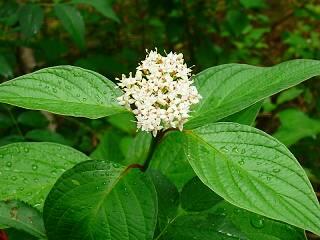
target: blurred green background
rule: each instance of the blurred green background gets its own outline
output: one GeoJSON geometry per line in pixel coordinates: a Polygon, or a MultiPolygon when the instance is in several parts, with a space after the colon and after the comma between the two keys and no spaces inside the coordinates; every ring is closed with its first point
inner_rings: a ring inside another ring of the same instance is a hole
{"type": "MultiPolygon", "coordinates": [[[[29,72],[45,67],[66,64],[79,66],[97,71],[112,80],[123,73],[132,72],[146,54],[145,49],[153,49],[182,52],[189,66],[193,66],[194,74],[211,66],[233,62],[265,66],[270,66],[293,58],[307,58],[320,59],[320,1],[282,0],[157,0],[88,0],[52,1],[0,0],[0,83],[29,72]]],[[[136,133],[133,116],[126,114],[95,120],[59,116],[43,112],[26,110],[6,105],[0,103],[0,146],[19,141],[52,141],[72,146],[95,157],[120,161],[133,153],[132,147],[150,143],[150,136],[136,133]]],[[[312,80],[265,100],[256,122],[257,127],[273,135],[286,144],[304,166],[320,198],[320,80],[315,78],[312,80]]]]}

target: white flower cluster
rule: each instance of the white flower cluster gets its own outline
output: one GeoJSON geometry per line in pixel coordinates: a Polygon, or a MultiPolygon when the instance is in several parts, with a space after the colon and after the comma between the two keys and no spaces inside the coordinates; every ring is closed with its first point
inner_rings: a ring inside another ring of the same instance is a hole
{"type": "Polygon", "coordinates": [[[183,54],[170,53],[165,56],[160,55],[157,50],[149,52],[145,60],[141,62],[136,71],[134,76],[131,72],[128,77],[122,74],[122,79],[117,78],[119,87],[124,91],[124,94],[118,98],[119,103],[129,109],[135,114],[137,121],[137,127],[143,131],[151,131],[155,137],[159,130],[165,130],[169,128],[179,128],[181,131],[184,123],[188,120],[191,105],[198,103],[201,98],[195,86],[192,86],[193,81],[190,80],[191,74],[191,69],[184,63],[183,54]]]}

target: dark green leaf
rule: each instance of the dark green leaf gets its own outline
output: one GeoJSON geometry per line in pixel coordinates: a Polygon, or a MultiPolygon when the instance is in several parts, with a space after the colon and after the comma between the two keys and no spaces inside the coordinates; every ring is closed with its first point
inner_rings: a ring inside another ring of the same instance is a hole
{"type": "Polygon", "coordinates": [[[158,226],[159,230],[163,230],[177,215],[178,208],[179,204],[179,199],[180,195],[175,185],[161,173],[156,170],[148,169],[148,173],[151,177],[157,193],[158,203],[158,226]]]}
{"type": "Polygon", "coordinates": [[[44,17],[42,8],[37,4],[30,3],[25,5],[20,9],[19,16],[19,21],[21,29],[21,32],[28,38],[29,38],[38,33],[43,23],[43,19],[44,17]]]}
{"type": "Polygon", "coordinates": [[[54,11],[61,23],[66,30],[71,36],[74,41],[78,46],[78,47],[82,49],[85,48],[85,24],[83,18],[81,14],[75,7],[65,4],[58,4],[54,6],[54,11]]]}
{"type": "Polygon", "coordinates": [[[0,55],[0,75],[6,78],[11,77],[13,76],[13,72],[12,68],[5,57],[6,56],[0,55]]]}
{"type": "Polygon", "coordinates": [[[64,136],[58,133],[43,129],[36,129],[29,131],[25,134],[25,138],[28,140],[43,142],[50,142],[59,143],[65,145],[72,145],[71,142],[66,139],[65,138],[64,136]]]}
{"type": "Polygon", "coordinates": [[[224,215],[218,215],[203,213],[199,214],[190,214],[178,217],[168,228],[163,237],[162,240],[220,240],[232,240],[236,239],[241,240],[247,239],[245,235],[224,215]]]}
{"type": "Polygon", "coordinates": [[[198,177],[195,177],[188,182],[186,184],[183,188],[181,194],[181,205],[184,210],[192,212],[207,210],[207,209],[211,208],[218,203],[223,200],[220,196],[213,192],[212,190],[202,183],[198,177]]]}
{"type": "Polygon", "coordinates": [[[124,167],[111,162],[97,161],[87,161],[76,166],[62,175],[49,194],[44,206],[44,220],[49,240],[56,240],[65,239],[72,240],[117,239],[121,240],[130,239],[143,239],[148,240],[152,239],[156,223],[157,207],[157,198],[155,189],[150,178],[139,170],[124,167]]]}
{"type": "Polygon", "coordinates": [[[239,229],[247,236],[247,239],[254,240],[282,240],[286,239],[295,240],[306,240],[306,238],[303,230],[297,228],[281,222],[276,221],[236,207],[224,201],[216,207],[211,211],[212,213],[226,215],[229,220],[239,229]]]}
{"type": "Polygon", "coordinates": [[[157,147],[154,153],[150,163],[150,168],[159,170],[162,173],[180,189],[181,189],[186,182],[192,178],[195,174],[190,165],[184,152],[183,147],[183,138],[179,132],[168,132],[157,147]]]}
{"type": "Polygon", "coordinates": [[[91,1],[83,0],[74,0],[71,2],[78,4],[87,4],[93,6],[95,9],[106,17],[111,19],[119,23],[120,21],[116,14],[115,13],[112,8],[112,1],[108,0],[89,0],[91,1]]]}
{"type": "Polygon", "coordinates": [[[47,126],[49,122],[47,118],[40,112],[36,111],[25,111],[19,115],[18,120],[17,118],[18,123],[25,125],[25,126],[42,128],[47,126]]]}

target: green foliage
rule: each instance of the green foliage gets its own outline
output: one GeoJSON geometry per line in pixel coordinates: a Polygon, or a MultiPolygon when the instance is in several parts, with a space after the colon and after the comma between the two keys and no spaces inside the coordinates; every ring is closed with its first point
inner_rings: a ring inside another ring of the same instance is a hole
{"type": "Polygon", "coordinates": [[[0,85],[0,102],[6,103],[31,109],[44,110],[60,114],[82,117],[95,118],[106,116],[124,111],[124,109],[117,103],[116,98],[120,93],[120,90],[116,89],[113,83],[101,75],[88,70],[70,66],[58,66],[37,71],[6,82],[0,85]]]}
{"type": "Polygon", "coordinates": [[[17,199],[26,202],[39,209],[41,209],[45,199],[52,186],[62,173],[77,163],[90,159],[83,154],[66,146],[52,143],[16,143],[0,147],[0,161],[1,183],[0,200],[8,200],[17,199]]]}
{"type": "Polygon", "coordinates": [[[320,9],[317,1],[264,0],[178,1],[127,0],[123,1],[104,0],[0,1],[0,229],[4,229],[10,240],[59,239],[153,239],[157,240],[188,239],[305,240],[305,229],[308,239],[318,239],[320,216],[319,203],[313,191],[319,196],[320,176],[319,149],[320,87],[318,79],[301,83],[320,74],[320,38],[319,29],[320,9]],[[153,139],[150,133],[138,132],[134,115],[118,104],[117,97],[123,93],[116,87],[115,78],[132,71],[145,54],[145,49],[181,52],[192,70],[194,82],[203,98],[192,110],[182,132],[170,128],[153,139]]]}
{"type": "Polygon", "coordinates": [[[32,4],[27,4],[23,6],[20,10],[19,15],[19,21],[21,29],[21,31],[24,35],[25,37],[30,38],[39,32],[40,29],[43,23],[43,20],[44,16],[42,8],[38,5],[34,4],[30,3],[32,4]]]}
{"type": "Polygon", "coordinates": [[[320,120],[316,119],[309,118],[306,114],[296,109],[288,109],[279,113],[280,122],[282,123],[280,128],[274,133],[274,137],[278,139],[283,143],[289,146],[297,142],[302,138],[316,136],[320,131],[320,120]]]}
{"type": "Polygon", "coordinates": [[[79,48],[83,49],[85,46],[85,24],[81,14],[80,13],[77,9],[72,6],[70,6],[66,4],[56,4],[54,10],[56,15],[61,22],[61,23],[66,30],[71,36],[72,38],[78,46],[79,48]]]}
{"type": "Polygon", "coordinates": [[[203,98],[199,104],[194,108],[194,113],[186,125],[186,127],[190,129],[212,122],[219,120],[243,109],[263,99],[280,91],[290,87],[319,74],[320,62],[315,60],[292,60],[269,68],[253,67],[253,66],[238,64],[228,64],[210,68],[198,74],[195,78],[195,84],[199,92],[203,98]]]}
{"type": "Polygon", "coordinates": [[[283,221],[319,234],[320,230],[318,223],[320,218],[320,209],[318,201],[304,171],[294,157],[285,146],[270,136],[258,130],[248,126],[231,123],[219,123],[204,126],[188,132],[184,134],[185,142],[184,146],[187,157],[192,167],[201,180],[214,191],[232,204],[259,214],[275,219],[283,221]]]}
{"type": "Polygon", "coordinates": [[[121,166],[111,162],[95,161],[87,161],[76,166],[62,175],[51,191],[46,201],[44,209],[44,220],[47,233],[49,239],[59,239],[67,237],[69,239],[148,239],[152,238],[156,222],[157,206],[157,199],[156,192],[151,180],[137,169],[121,166]]]}

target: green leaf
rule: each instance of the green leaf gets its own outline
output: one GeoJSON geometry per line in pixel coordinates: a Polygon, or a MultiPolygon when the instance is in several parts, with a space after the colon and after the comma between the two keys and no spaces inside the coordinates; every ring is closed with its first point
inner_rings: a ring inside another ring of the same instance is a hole
{"type": "Polygon", "coordinates": [[[166,227],[177,215],[179,203],[179,198],[180,196],[178,190],[175,185],[160,172],[156,170],[148,169],[148,173],[151,177],[157,193],[158,203],[158,227],[162,232],[166,227]]]}
{"type": "Polygon", "coordinates": [[[191,131],[187,131],[184,135],[185,144],[185,152],[192,167],[200,179],[210,188],[229,202],[237,206],[267,217],[289,223],[290,224],[313,232],[320,235],[320,209],[319,204],[312,187],[303,169],[295,158],[284,145],[264,132],[248,126],[232,123],[217,123],[204,126],[191,131]]]}
{"type": "Polygon", "coordinates": [[[246,8],[265,8],[267,6],[264,0],[240,0],[240,3],[246,8]]]}
{"type": "Polygon", "coordinates": [[[85,48],[85,24],[83,18],[81,14],[75,7],[65,4],[56,4],[54,7],[54,11],[56,15],[65,29],[71,36],[74,41],[78,46],[78,47],[82,49],[85,48]]]}
{"type": "Polygon", "coordinates": [[[123,112],[125,113],[116,114],[108,117],[107,119],[110,124],[119,129],[130,134],[132,134],[136,132],[136,124],[135,122],[136,120],[134,116],[131,112],[123,112]]]}
{"type": "Polygon", "coordinates": [[[115,13],[112,8],[112,1],[108,0],[89,0],[91,1],[83,0],[73,0],[72,2],[76,4],[87,4],[92,6],[99,12],[106,17],[114,21],[119,23],[120,21],[116,14],[115,13]]]}
{"type": "Polygon", "coordinates": [[[301,95],[302,94],[304,90],[296,87],[291,88],[279,94],[279,96],[277,98],[277,103],[278,105],[294,99],[301,95]]]}
{"type": "Polygon", "coordinates": [[[10,117],[11,116],[8,116],[0,112],[0,129],[7,128],[8,128],[14,125],[14,123],[10,117]]]}
{"type": "Polygon", "coordinates": [[[276,221],[236,207],[230,204],[225,201],[223,201],[214,208],[210,212],[217,214],[225,215],[238,229],[246,235],[248,239],[257,240],[255,239],[264,240],[282,240],[286,239],[295,240],[306,240],[306,238],[303,230],[297,228],[281,222],[276,221]]]}
{"type": "Polygon", "coordinates": [[[0,84],[0,102],[30,109],[43,110],[59,114],[80,117],[85,117],[94,119],[125,111],[125,109],[118,104],[116,99],[121,93],[120,89],[116,89],[116,85],[102,75],[82,68],[70,66],[58,66],[43,69],[14,79],[0,84]]]}
{"type": "Polygon", "coordinates": [[[297,109],[288,109],[278,113],[280,119],[281,125],[277,131],[272,135],[276,138],[282,142],[287,146],[291,146],[293,144],[297,142],[302,138],[316,136],[320,131],[320,120],[316,119],[309,118],[306,114],[297,109]]]}
{"type": "Polygon", "coordinates": [[[71,142],[66,139],[65,138],[64,136],[58,133],[50,131],[51,130],[41,129],[35,129],[30,131],[28,131],[25,135],[25,137],[28,141],[33,140],[31,141],[47,142],[53,142],[65,145],[72,145],[71,142]]]}
{"type": "Polygon", "coordinates": [[[106,160],[115,162],[119,163],[123,161],[125,158],[124,154],[121,150],[121,145],[119,144],[124,137],[124,135],[122,132],[112,129],[106,131],[103,135],[99,144],[96,149],[92,152],[90,156],[92,159],[99,160],[106,160]]]}
{"type": "Polygon", "coordinates": [[[37,4],[30,3],[25,5],[20,9],[19,16],[19,21],[21,29],[21,31],[27,38],[31,38],[34,35],[38,33],[43,23],[43,20],[44,16],[42,8],[37,4]]]}
{"type": "MultiPolygon", "coordinates": [[[[10,229],[5,229],[5,233],[6,233],[9,239],[10,240],[39,240],[39,238],[37,238],[29,234],[26,234],[28,233],[12,228],[8,228],[10,229]]],[[[43,238],[41,239],[43,240],[43,238]]]]}
{"type": "Polygon", "coordinates": [[[134,164],[135,163],[140,164],[144,164],[145,161],[148,155],[149,151],[152,141],[152,137],[150,133],[146,132],[138,132],[130,146],[126,154],[126,156],[123,162],[124,165],[134,164]]]}
{"type": "Polygon", "coordinates": [[[259,67],[242,64],[226,64],[210,68],[202,72],[195,76],[194,81],[197,88],[203,99],[197,104],[193,110],[193,114],[185,125],[187,129],[192,129],[210,123],[217,121],[242,110],[270,96],[283,90],[298,84],[310,78],[320,74],[320,61],[314,60],[293,60],[270,67],[259,67]]]}
{"type": "Polygon", "coordinates": [[[156,223],[157,207],[157,198],[155,189],[150,178],[139,170],[125,167],[110,162],[94,161],[87,161],[76,166],[62,175],[49,194],[44,206],[44,220],[48,238],[52,240],[59,239],[77,240],[84,239],[92,240],[95,239],[117,239],[121,240],[130,239],[144,239],[148,240],[152,239],[156,223]]]}
{"type": "Polygon", "coordinates": [[[47,118],[41,112],[35,111],[25,111],[19,115],[18,120],[17,118],[18,123],[25,125],[25,126],[39,128],[45,127],[47,126],[49,122],[47,118]]]}
{"type": "Polygon", "coordinates": [[[157,147],[153,155],[149,166],[150,168],[159,170],[163,174],[179,188],[180,190],[186,182],[196,175],[195,174],[187,160],[183,147],[183,136],[178,132],[174,131],[167,134],[165,136],[157,147]]]}
{"type": "Polygon", "coordinates": [[[2,224],[16,229],[21,230],[34,236],[38,238],[45,238],[46,235],[45,232],[42,216],[39,211],[24,203],[19,201],[0,201],[0,224],[2,224]]]}
{"type": "Polygon", "coordinates": [[[0,75],[6,78],[14,76],[13,75],[13,70],[12,68],[5,57],[6,56],[0,55],[0,75]]]}
{"type": "Polygon", "coordinates": [[[27,202],[37,208],[41,208],[45,198],[53,185],[62,173],[76,164],[89,158],[76,150],[63,145],[52,143],[14,143],[0,147],[0,174],[1,178],[0,185],[0,200],[9,200],[16,199],[27,202]]]}
{"type": "Polygon", "coordinates": [[[187,211],[194,212],[206,210],[212,207],[218,203],[223,200],[220,196],[213,192],[212,190],[202,183],[198,177],[195,177],[186,183],[181,192],[181,205],[183,209],[187,211]]]}
{"type": "Polygon", "coordinates": [[[200,214],[189,214],[182,216],[178,217],[173,223],[168,226],[167,230],[164,234],[164,237],[159,239],[166,240],[192,240],[197,239],[202,240],[232,240],[237,239],[242,240],[247,239],[245,235],[224,215],[202,213],[200,214]]]}
{"type": "Polygon", "coordinates": [[[256,118],[261,108],[263,100],[241,111],[229,116],[222,120],[224,122],[235,122],[240,124],[251,125],[251,126],[254,125],[255,121],[256,118]]]}

